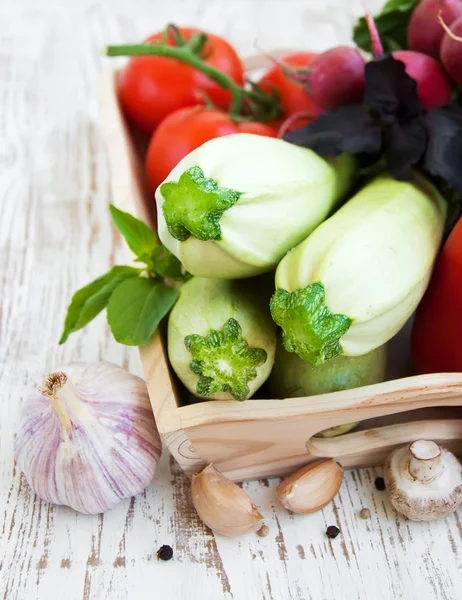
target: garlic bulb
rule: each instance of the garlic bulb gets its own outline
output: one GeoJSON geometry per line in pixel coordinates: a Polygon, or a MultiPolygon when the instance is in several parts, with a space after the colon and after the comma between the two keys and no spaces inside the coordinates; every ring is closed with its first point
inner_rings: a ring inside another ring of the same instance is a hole
{"type": "Polygon", "coordinates": [[[144,381],[112,363],[103,362],[97,364],[75,363],[49,376],[40,390],[26,399],[21,412],[21,421],[15,444],[15,455],[17,463],[34,492],[45,501],[70,507],[82,513],[91,514],[101,513],[115,506],[121,499],[135,495],[144,489],[152,480],[161,452],[161,444],[144,381]]]}
{"type": "Polygon", "coordinates": [[[200,473],[193,475],[191,489],[193,503],[201,519],[214,532],[230,537],[235,537],[253,532],[260,528],[263,517],[256,506],[242,489],[225,477],[211,464],[203,469],[200,473]]]}
{"type": "Polygon", "coordinates": [[[343,479],[343,468],[333,459],[324,459],[319,461],[311,463],[297,471],[280,483],[276,491],[277,496],[285,508],[293,512],[300,514],[305,514],[314,512],[320,510],[330,503],[339,490],[343,479]]]}

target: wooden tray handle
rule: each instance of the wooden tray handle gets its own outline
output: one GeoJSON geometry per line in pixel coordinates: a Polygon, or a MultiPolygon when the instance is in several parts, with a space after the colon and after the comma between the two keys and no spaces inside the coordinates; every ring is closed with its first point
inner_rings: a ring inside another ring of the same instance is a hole
{"type": "MultiPolygon", "coordinates": [[[[442,418],[441,409],[439,416],[433,419],[422,418],[422,409],[437,409],[462,406],[462,379],[460,374],[437,374],[405,379],[398,382],[388,382],[374,386],[369,389],[380,389],[381,393],[359,400],[352,411],[345,406],[329,417],[329,427],[360,421],[364,421],[401,413],[418,411],[414,421],[373,427],[331,438],[314,437],[321,429],[314,433],[306,431],[309,437],[306,443],[306,448],[310,457],[334,457],[345,467],[356,466],[369,466],[382,464],[394,447],[417,439],[427,438],[443,445],[458,455],[462,455],[462,410],[460,419],[452,412],[449,418],[442,418]]],[[[312,420],[319,423],[319,414],[312,420]]],[[[359,395],[365,390],[358,390],[359,395]]]]}
{"type": "MultiPolygon", "coordinates": [[[[462,455],[462,410],[460,419],[453,418],[456,414],[448,407],[462,407],[462,375],[457,373],[418,376],[370,386],[368,391],[381,390],[377,393],[368,394],[365,388],[356,390],[358,395],[356,404],[348,406],[348,394],[355,391],[349,390],[344,397],[344,406],[329,417],[330,427],[357,421],[363,421],[402,413],[418,411],[414,421],[374,427],[332,438],[318,438],[314,437],[321,429],[315,433],[307,432],[310,437],[305,444],[310,457],[336,457],[343,466],[365,466],[382,464],[391,450],[398,445],[410,442],[420,438],[427,438],[442,444],[458,455],[462,455]],[[422,409],[440,409],[440,418],[422,420],[422,409]],[[443,419],[441,408],[448,408],[452,413],[450,418],[443,419]]],[[[319,412],[313,420],[319,423],[319,412]]]]}
{"type": "Polygon", "coordinates": [[[449,419],[445,420],[429,420],[404,423],[375,428],[347,434],[333,438],[311,438],[306,445],[308,451],[312,456],[337,458],[342,463],[342,458],[354,456],[365,452],[374,453],[378,450],[388,449],[393,446],[407,443],[420,438],[434,440],[441,443],[458,440],[462,441],[462,419],[449,419]]]}
{"type": "Polygon", "coordinates": [[[462,407],[462,373],[448,373],[418,376],[383,383],[356,389],[310,398],[311,408],[314,413],[308,422],[307,439],[328,428],[353,422],[359,422],[380,417],[422,409],[453,407],[462,407]]]}

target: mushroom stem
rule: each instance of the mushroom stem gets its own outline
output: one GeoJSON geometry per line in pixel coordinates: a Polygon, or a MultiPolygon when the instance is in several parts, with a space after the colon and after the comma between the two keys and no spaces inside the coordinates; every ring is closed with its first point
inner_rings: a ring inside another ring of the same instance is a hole
{"type": "Polygon", "coordinates": [[[412,443],[409,447],[411,455],[409,462],[408,470],[412,477],[422,483],[428,483],[434,480],[441,475],[443,468],[441,461],[442,452],[440,447],[434,441],[419,440],[412,443]]]}

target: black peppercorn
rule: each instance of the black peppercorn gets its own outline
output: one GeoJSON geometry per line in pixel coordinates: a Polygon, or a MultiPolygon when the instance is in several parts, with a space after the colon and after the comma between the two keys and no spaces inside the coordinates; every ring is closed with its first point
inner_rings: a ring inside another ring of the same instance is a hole
{"type": "Polygon", "coordinates": [[[329,526],[328,528],[327,526],[326,534],[329,539],[333,539],[337,537],[340,533],[340,529],[338,527],[334,526],[329,526]]]}
{"type": "Polygon", "coordinates": [[[377,478],[376,478],[374,483],[377,490],[382,491],[386,490],[385,486],[385,482],[383,477],[379,477],[377,478]]]}
{"type": "Polygon", "coordinates": [[[166,561],[170,560],[173,556],[173,549],[168,545],[163,545],[157,552],[157,558],[161,560],[166,561]]]}

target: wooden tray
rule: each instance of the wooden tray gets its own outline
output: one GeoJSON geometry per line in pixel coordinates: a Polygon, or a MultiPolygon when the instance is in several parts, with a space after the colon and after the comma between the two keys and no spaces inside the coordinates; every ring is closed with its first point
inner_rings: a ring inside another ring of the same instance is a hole
{"type": "MultiPolygon", "coordinates": [[[[345,467],[380,465],[394,446],[420,438],[429,438],[439,442],[458,454],[462,454],[462,410],[453,407],[462,407],[462,372],[402,378],[371,386],[306,398],[279,400],[250,400],[243,403],[231,401],[206,401],[185,406],[186,393],[169,367],[164,341],[160,333],[156,333],[149,344],[141,350],[142,363],[154,413],[162,439],[187,475],[196,472],[206,463],[213,462],[222,473],[236,481],[284,475],[318,457],[335,457],[345,467]],[[313,436],[326,428],[362,420],[360,430],[335,438],[319,438],[313,436]]],[[[100,103],[103,134],[106,142],[112,181],[112,202],[122,209],[129,211],[153,225],[155,221],[153,197],[147,191],[143,178],[143,156],[147,141],[133,135],[127,126],[119,107],[116,94],[117,71],[104,73],[100,91],[100,103]]],[[[254,55],[245,62],[249,71],[267,66],[268,58],[254,55]]],[[[396,362],[399,374],[405,359],[401,358],[396,362]]],[[[273,56],[282,55],[285,51],[272,51],[273,56]]],[[[399,348],[394,357],[403,354],[399,348]]]]}

